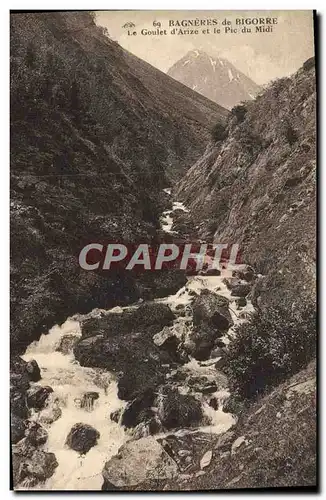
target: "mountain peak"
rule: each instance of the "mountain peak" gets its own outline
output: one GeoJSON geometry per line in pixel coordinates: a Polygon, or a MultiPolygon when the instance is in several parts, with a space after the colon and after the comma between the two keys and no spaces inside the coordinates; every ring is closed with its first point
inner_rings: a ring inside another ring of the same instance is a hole
{"type": "Polygon", "coordinates": [[[254,99],[261,89],[257,84],[239,70],[231,63],[227,59],[219,57],[213,57],[200,49],[192,49],[169,69],[168,75],[201,94],[224,107],[230,109],[237,104],[242,101],[254,99]]]}

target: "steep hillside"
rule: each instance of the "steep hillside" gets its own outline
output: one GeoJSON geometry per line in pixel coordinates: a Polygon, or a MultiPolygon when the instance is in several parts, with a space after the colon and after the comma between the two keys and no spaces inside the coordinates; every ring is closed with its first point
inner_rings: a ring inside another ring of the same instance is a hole
{"type": "Polygon", "coordinates": [[[255,82],[236,68],[227,60],[223,58],[214,58],[199,50],[192,50],[186,54],[183,58],[176,62],[168,71],[168,75],[181,82],[197,92],[226,108],[230,109],[240,102],[254,99],[261,89],[255,82]]]}
{"type": "Polygon", "coordinates": [[[97,27],[89,12],[65,13],[11,14],[11,305],[13,350],[21,353],[29,342],[53,324],[61,321],[74,312],[84,312],[96,307],[131,301],[139,296],[138,285],[132,277],[120,274],[105,276],[79,271],[78,254],[85,243],[106,239],[123,241],[150,240],[155,234],[161,207],[160,194],[163,188],[182,173],[202,151],[212,123],[226,116],[226,111],[129,54],[103,34],[103,28],[97,27]]]}
{"type": "Polygon", "coordinates": [[[260,307],[283,302],[284,306],[293,307],[301,301],[315,302],[316,189],[315,180],[316,156],[316,125],[314,60],[310,58],[294,76],[277,81],[253,102],[236,108],[226,128],[216,126],[215,141],[210,144],[202,158],[192,167],[178,186],[177,196],[185,201],[200,229],[201,237],[223,243],[239,243],[244,260],[266,277],[257,282],[255,297],[260,307]]]}

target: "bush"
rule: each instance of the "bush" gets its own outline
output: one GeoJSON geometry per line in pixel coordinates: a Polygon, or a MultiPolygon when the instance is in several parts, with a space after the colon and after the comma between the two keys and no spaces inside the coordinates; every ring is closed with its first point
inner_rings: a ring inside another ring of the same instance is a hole
{"type": "Polygon", "coordinates": [[[247,108],[243,105],[238,105],[234,107],[233,107],[231,111],[231,114],[235,116],[237,119],[238,123],[240,123],[244,121],[246,113],[247,113],[247,108]]]}
{"type": "Polygon", "coordinates": [[[293,145],[298,139],[298,135],[290,123],[286,123],[285,125],[284,134],[287,141],[290,145],[293,145]]]}
{"type": "Polygon", "coordinates": [[[211,134],[211,135],[214,142],[220,141],[226,139],[228,135],[228,133],[225,126],[223,124],[219,123],[217,123],[217,125],[216,123],[212,129],[211,134]]]}
{"type": "Polygon", "coordinates": [[[251,321],[241,325],[236,330],[236,335],[229,345],[224,371],[229,378],[232,390],[240,397],[244,399],[253,398],[267,389],[275,386],[287,377],[297,372],[314,357],[316,349],[316,313],[313,307],[303,307],[300,313],[283,309],[275,309],[271,308],[267,311],[252,316],[251,321]]]}

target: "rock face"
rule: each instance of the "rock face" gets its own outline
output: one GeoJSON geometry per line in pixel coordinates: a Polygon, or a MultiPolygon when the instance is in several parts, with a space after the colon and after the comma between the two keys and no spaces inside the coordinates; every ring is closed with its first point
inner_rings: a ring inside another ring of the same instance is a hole
{"type": "Polygon", "coordinates": [[[142,484],[149,480],[159,480],[171,478],[177,475],[178,469],[177,465],[173,459],[169,456],[158,442],[153,437],[147,437],[135,441],[131,441],[122,446],[119,450],[118,454],[111,458],[105,465],[102,474],[104,479],[103,490],[107,490],[122,489],[142,484]]]}
{"type": "Polygon", "coordinates": [[[82,454],[87,453],[91,448],[97,444],[97,441],[100,437],[100,433],[96,429],[89,425],[81,423],[78,423],[73,426],[68,435],[66,440],[66,444],[72,449],[82,454]]]}
{"type": "Polygon", "coordinates": [[[316,187],[315,183],[316,153],[315,73],[313,65],[309,64],[290,77],[277,80],[254,101],[246,103],[242,114],[234,112],[228,121],[227,130],[228,137],[210,144],[202,158],[192,166],[178,186],[176,197],[184,202],[190,210],[195,223],[200,224],[199,238],[240,244],[242,260],[250,265],[262,276],[255,282],[253,293],[254,304],[262,308],[280,304],[290,307],[307,301],[315,303],[316,187]]]}
{"type": "Polygon", "coordinates": [[[183,58],[178,61],[169,69],[168,74],[174,78],[192,89],[224,107],[230,109],[242,101],[253,100],[261,89],[255,82],[232,65],[227,59],[218,57],[212,57],[200,50],[192,50],[186,54],[183,58]]]}
{"type": "MultiPolygon", "coordinates": [[[[87,242],[102,240],[126,242],[151,241],[155,237],[159,215],[165,200],[161,190],[185,172],[193,160],[202,153],[213,123],[226,120],[227,111],[129,53],[104,34],[102,28],[96,25],[93,15],[87,12],[16,13],[11,16],[11,232],[12,352],[22,353],[27,345],[54,324],[77,312],[86,313],[96,307],[110,307],[135,301],[144,292],[135,274],[118,269],[103,274],[82,270],[76,257],[87,242]]],[[[160,278],[155,289],[164,293],[172,284],[162,287],[160,278]]]]}

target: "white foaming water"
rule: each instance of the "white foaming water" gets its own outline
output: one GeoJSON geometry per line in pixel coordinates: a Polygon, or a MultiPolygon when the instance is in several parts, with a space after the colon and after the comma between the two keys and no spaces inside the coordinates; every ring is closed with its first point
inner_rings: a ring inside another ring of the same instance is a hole
{"type": "MultiPolygon", "coordinates": [[[[69,334],[81,336],[80,323],[69,319],[60,327],[54,326],[47,335],[42,335],[39,341],[34,343],[29,346],[23,358],[27,361],[35,358],[41,370],[42,379],[36,384],[47,385],[53,388],[54,392],[51,396],[49,407],[53,404],[59,405],[62,415],[53,423],[46,426],[49,434],[47,443],[43,446],[45,450],[54,453],[59,464],[53,476],[43,485],[38,485],[35,489],[68,490],[100,490],[103,482],[101,471],[106,461],[117,452],[121,445],[127,440],[123,427],[110,420],[110,413],[124,407],[125,403],[117,398],[117,384],[110,373],[97,369],[81,367],[72,354],[65,355],[56,351],[62,336],[69,334]],[[66,439],[72,426],[79,422],[91,425],[99,431],[100,437],[97,444],[83,457],[75,451],[68,448],[65,444],[66,439]],[[93,412],[77,406],[84,393],[89,391],[95,391],[99,393],[99,399],[95,401],[93,412]]],[[[42,412],[32,415],[35,420],[42,419],[42,412]]]]}
{"type": "MultiPolygon", "coordinates": [[[[102,471],[105,462],[118,452],[120,446],[130,438],[125,432],[123,427],[110,419],[110,413],[125,407],[126,403],[118,399],[116,382],[112,374],[99,369],[81,367],[72,354],[64,354],[56,350],[64,335],[81,336],[81,328],[78,319],[83,317],[76,315],[60,326],[56,325],[45,335],[28,347],[23,358],[27,361],[35,359],[40,367],[42,378],[37,384],[52,387],[54,392],[49,399],[49,408],[32,415],[33,420],[42,420],[42,414],[58,406],[62,412],[61,416],[51,424],[43,424],[48,430],[48,442],[43,446],[45,450],[54,453],[59,464],[54,474],[45,484],[35,486],[36,490],[100,490],[103,482],[102,471]],[[100,432],[100,437],[96,445],[84,456],[68,448],[64,443],[73,425],[80,422],[91,425],[100,432]],[[84,393],[92,390],[99,394],[99,399],[95,401],[93,411],[88,411],[78,405],[84,393]]],[[[179,304],[186,306],[186,317],[177,317],[174,323],[175,333],[182,335],[189,333],[191,326],[186,326],[186,322],[192,322],[191,297],[190,291],[200,292],[205,289],[215,292],[230,299],[230,310],[235,326],[246,320],[239,317],[235,310],[235,299],[222,281],[224,277],[230,276],[233,270],[242,266],[234,266],[222,271],[221,276],[197,276],[189,277],[186,285],[173,295],[157,300],[159,302],[168,304],[174,312],[179,304]]],[[[202,400],[204,414],[210,419],[211,424],[194,429],[184,429],[174,432],[177,435],[200,432],[219,434],[228,430],[235,422],[233,416],[223,412],[223,404],[230,394],[222,387],[210,396],[218,400],[218,410],[209,406],[206,401],[202,400]]],[[[182,370],[193,376],[205,376],[209,382],[215,380],[217,375],[214,364],[201,363],[192,358],[187,364],[183,365],[182,370]]],[[[181,202],[174,202],[172,210],[168,210],[163,213],[161,220],[163,230],[172,233],[173,219],[171,215],[174,209],[188,211],[181,202]]],[[[96,309],[82,318],[95,317],[109,312],[96,309]]],[[[255,310],[249,301],[242,311],[249,313],[255,310]]],[[[109,313],[120,312],[126,308],[112,308],[109,313]]],[[[234,326],[223,339],[228,344],[228,334],[232,335],[234,326]]]]}

